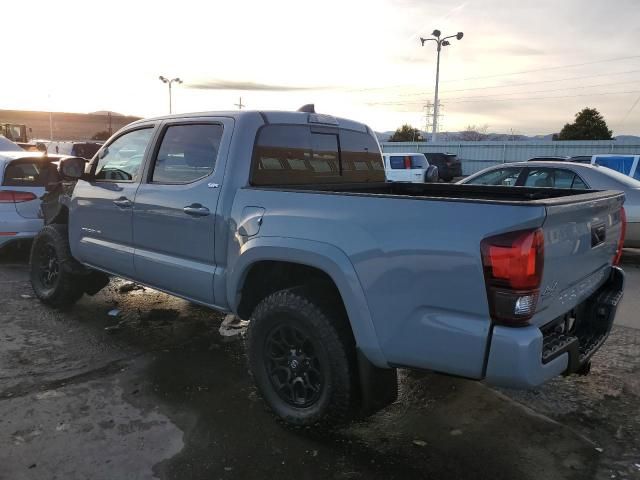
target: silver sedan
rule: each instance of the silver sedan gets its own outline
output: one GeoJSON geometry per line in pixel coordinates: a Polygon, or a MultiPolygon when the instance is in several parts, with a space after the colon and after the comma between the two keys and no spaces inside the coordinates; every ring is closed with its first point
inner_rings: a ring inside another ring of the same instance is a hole
{"type": "Polygon", "coordinates": [[[457,182],[461,184],[516,186],[556,188],[610,190],[617,190],[625,192],[625,210],[627,218],[627,230],[624,247],[640,248],[640,182],[620,173],[608,168],[594,165],[561,161],[544,161],[538,162],[531,161],[527,162],[508,163],[488,168],[457,182]]]}

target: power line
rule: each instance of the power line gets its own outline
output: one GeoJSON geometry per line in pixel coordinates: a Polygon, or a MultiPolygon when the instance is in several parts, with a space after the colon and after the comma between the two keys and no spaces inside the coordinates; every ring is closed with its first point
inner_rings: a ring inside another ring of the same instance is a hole
{"type": "MultiPolygon", "coordinates": [[[[536,99],[560,99],[565,98],[590,97],[606,95],[616,95],[627,94],[640,93],[640,90],[631,90],[633,91],[613,92],[598,92],[585,94],[569,95],[558,96],[540,97],[526,97],[506,99],[503,98],[493,99],[490,98],[485,101],[518,101],[536,99]]],[[[446,101],[449,103],[453,102],[456,103],[472,103],[481,102],[486,100],[477,100],[451,99],[446,101]]]]}
{"type": "Polygon", "coordinates": [[[620,130],[626,121],[629,116],[638,104],[640,101],[640,96],[638,96],[638,97],[635,101],[631,107],[624,116],[623,118],[618,125],[617,129],[615,130],[620,130]]]}
{"type": "MultiPolygon", "coordinates": [[[[462,98],[454,99],[456,98],[447,99],[447,103],[472,103],[485,102],[516,101],[537,100],[558,99],[583,97],[587,96],[590,97],[608,95],[616,95],[640,93],[640,90],[631,90],[633,91],[613,92],[597,92],[585,94],[554,96],[545,97],[541,96],[513,98],[493,98],[492,96],[488,96],[483,99],[469,100],[462,98]]],[[[401,105],[405,106],[414,105],[419,105],[422,103],[418,101],[412,101],[410,102],[367,102],[368,105],[401,105]]]]}
{"type": "Polygon", "coordinates": [[[640,58],[640,55],[633,55],[635,56],[618,57],[610,59],[574,64],[564,65],[528,70],[498,74],[482,76],[462,78],[457,80],[448,80],[448,82],[457,82],[471,80],[509,76],[546,71],[577,67],[602,63],[614,62],[615,61],[631,59],[640,58]]]}
{"type": "MultiPolygon", "coordinates": [[[[507,88],[532,85],[544,83],[554,83],[564,81],[577,80],[601,77],[605,77],[635,73],[640,73],[640,69],[636,70],[630,70],[622,72],[616,72],[590,75],[571,77],[567,77],[559,79],[547,80],[542,80],[512,84],[507,84],[495,85],[480,87],[473,87],[458,89],[447,90],[443,93],[459,92],[481,90],[501,88],[507,88]]],[[[412,93],[398,94],[398,96],[406,97],[411,96],[422,96],[427,95],[430,93],[418,92],[414,92],[412,93]]]]}
{"type": "Polygon", "coordinates": [[[566,87],[554,89],[550,89],[538,90],[522,92],[515,92],[503,93],[491,95],[482,95],[472,96],[458,97],[458,99],[486,98],[493,97],[499,97],[513,95],[519,95],[523,93],[531,94],[532,93],[537,93],[556,92],[560,91],[590,88],[605,86],[610,86],[630,84],[630,83],[635,84],[639,83],[639,80],[633,80],[629,81],[612,83],[602,83],[589,85],[577,86],[566,87]]]}
{"type": "MultiPolygon", "coordinates": [[[[618,61],[622,60],[635,59],[640,58],[640,55],[634,55],[632,56],[618,57],[588,62],[547,67],[522,71],[512,72],[482,76],[461,78],[459,79],[447,80],[447,82],[458,82],[470,80],[475,80],[489,78],[494,78],[546,71],[577,67],[618,61]]],[[[345,89],[347,91],[362,92],[360,91],[382,90],[403,87],[409,87],[412,85],[402,84],[380,87],[345,89]]]]}

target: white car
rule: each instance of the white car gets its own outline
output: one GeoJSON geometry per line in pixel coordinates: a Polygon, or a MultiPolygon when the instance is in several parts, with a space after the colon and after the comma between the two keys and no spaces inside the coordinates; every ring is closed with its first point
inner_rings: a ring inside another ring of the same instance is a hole
{"type": "Polygon", "coordinates": [[[438,168],[434,165],[430,165],[424,154],[420,153],[383,153],[386,178],[387,182],[402,182],[417,183],[438,182],[438,168]]]}
{"type": "Polygon", "coordinates": [[[38,152],[21,151],[0,151],[0,248],[26,240],[30,240],[39,232],[43,225],[43,220],[41,212],[41,198],[45,191],[46,183],[52,179],[48,174],[48,168],[67,156],[52,155],[46,156],[38,152]]]}

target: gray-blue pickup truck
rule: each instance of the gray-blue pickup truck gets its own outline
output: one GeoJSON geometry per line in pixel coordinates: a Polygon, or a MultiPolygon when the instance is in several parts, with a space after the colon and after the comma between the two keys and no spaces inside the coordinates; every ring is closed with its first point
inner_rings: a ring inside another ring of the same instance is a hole
{"type": "Polygon", "coordinates": [[[316,113],[309,106],[297,112],[220,112],[177,115],[137,121],[117,132],[85,167],[82,159],[64,159],[42,202],[46,225],[33,242],[31,257],[31,282],[39,300],[54,307],[67,307],[84,295],[99,292],[112,274],[248,320],[247,353],[251,373],[264,400],[284,421],[300,425],[344,420],[375,411],[397,398],[396,368],[426,369],[507,387],[532,388],[558,375],[588,372],[592,354],[606,341],[623,291],[624,273],[619,267],[624,227],[624,195],[620,192],[484,186],[386,183],[380,149],[373,131],[361,123],[316,113]]]}

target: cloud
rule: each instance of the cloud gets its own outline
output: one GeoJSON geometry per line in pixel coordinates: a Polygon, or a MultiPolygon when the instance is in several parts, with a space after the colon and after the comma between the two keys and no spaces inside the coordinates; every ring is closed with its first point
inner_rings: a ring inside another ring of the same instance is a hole
{"type": "Polygon", "coordinates": [[[271,84],[260,83],[248,81],[221,80],[213,79],[188,83],[186,86],[193,89],[214,90],[229,90],[252,91],[269,91],[278,92],[295,91],[316,90],[328,88],[315,86],[310,87],[306,86],[294,86],[271,84]]]}

